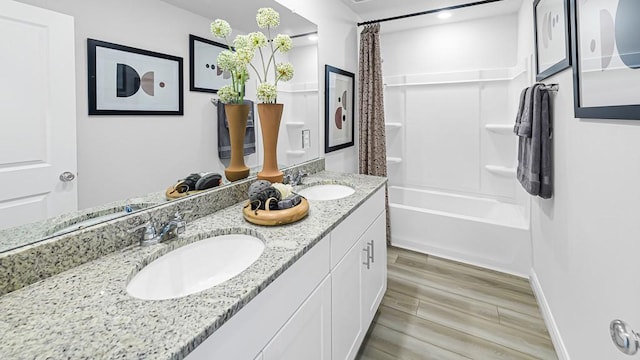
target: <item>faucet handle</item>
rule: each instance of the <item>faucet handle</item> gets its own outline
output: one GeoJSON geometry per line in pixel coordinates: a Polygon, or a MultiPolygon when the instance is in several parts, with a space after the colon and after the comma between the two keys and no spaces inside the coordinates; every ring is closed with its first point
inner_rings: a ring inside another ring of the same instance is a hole
{"type": "Polygon", "coordinates": [[[133,228],[127,230],[128,233],[133,233],[138,230],[144,228],[145,230],[140,240],[140,245],[151,245],[159,242],[159,238],[157,235],[156,227],[149,221],[133,228]]]}
{"type": "Polygon", "coordinates": [[[291,174],[286,173],[283,178],[283,182],[281,183],[286,184],[290,184],[291,182],[291,178],[292,178],[291,174]]]}

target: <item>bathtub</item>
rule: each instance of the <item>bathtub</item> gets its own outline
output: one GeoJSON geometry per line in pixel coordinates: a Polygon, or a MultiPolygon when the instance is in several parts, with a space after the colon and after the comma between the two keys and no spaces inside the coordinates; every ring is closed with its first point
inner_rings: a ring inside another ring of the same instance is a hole
{"type": "Polygon", "coordinates": [[[485,198],[395,186],[389,186],[389,201],[391,225],[391,241],[392,245],[517,275],[527,277],[531,268],[531,248],[528,216],[523,206],[485,198]]]}

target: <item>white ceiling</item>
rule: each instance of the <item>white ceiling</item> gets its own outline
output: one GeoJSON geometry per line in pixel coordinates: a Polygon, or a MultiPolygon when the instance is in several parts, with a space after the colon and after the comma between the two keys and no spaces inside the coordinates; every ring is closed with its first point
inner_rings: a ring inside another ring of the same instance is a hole
{"type": "MultiPolygon", "coordinates": [[[[363,0],[340,0],[361,17],[362,21],[366,21],[398,16],[446,7],[475,2],[479,0],[363,0]]],[[[435,14],[424,15],[381,23],[381,31],[386,32],[397,31],[417,27],[422,27],[450,22],[466,21],[481,18],[513,13],[519,10],[522,0],[503,0],[497,2],[453,10],[451,18],[444,20],[438,19],[435,14]]]]}
{"type": "Polygon", "coordinates": [[[161,0],[167,3],[213,20],[221,18],[229,22],[233,29],[246,33],[259,30],[255,17],[258,9],[264,7],[271,7],[280,13],[281,21],[281,25],[277,28],[277,32],[290,35],[295,35],[313,32],[317,32],[317,26],[313,23],[283,6],[273,0],[234,0],[230,1],[214,0],[161,0]]]}

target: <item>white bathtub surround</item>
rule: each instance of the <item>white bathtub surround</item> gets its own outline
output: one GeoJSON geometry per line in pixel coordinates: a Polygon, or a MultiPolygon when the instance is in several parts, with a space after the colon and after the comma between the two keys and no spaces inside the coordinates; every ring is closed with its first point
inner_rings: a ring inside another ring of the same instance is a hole
{"type": "Polygon", "coordinates": [[[475,196],[458,195],[447,192],[420,190],[390,185],[389,193],[392,239],[392,245],[476,265],[524,277],[528,276],[531,266],[531,250],[528,217],[525,210],[521,205],[503,202],[494,199],[475,196]]]}
{"type": "Polygon", "coordinates": [[[512,131],[521,89],[529,84],[530,67],[527,59],[518,57],[518,18],[514,13],[492,17],[381,34],[385,81],[385,108],[387,122],[399,125],[387,127],[388,158],[402,160],[390,163],[389,179],[392,244],[403,247],[526,277],[531,267],[529,208],[530,200],[515,178],[517,140],[512,131]],[[402,57],[392,56],[397,53],[410,54],[402,57]]]}

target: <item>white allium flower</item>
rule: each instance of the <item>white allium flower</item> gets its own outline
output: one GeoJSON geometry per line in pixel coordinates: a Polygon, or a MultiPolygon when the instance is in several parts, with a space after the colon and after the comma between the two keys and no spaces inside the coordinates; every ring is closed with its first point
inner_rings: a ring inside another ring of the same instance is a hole
{"type": "Polygon", "coordinates": [[[277,89],[275,85],[265,82],[258,85],[257,90],[257,98],[265,103],[275,103],[277,96],[277,89]]]}
{"type": "Polygon", "coordinates": [[[239,94],[234,90],[232,85],[228,84],[230,85],[225,85],[220,88],[217,93],[218,97],[221,102],[226,104],[228,103],[232,103],[238,98],[239,94]]]}
{"type": "Polygon", "coordinates": [[[242,48],[247,48],[251,47],[251,43],[248,35],[237,35],[234,40],[233,42],[233,46],[237,49],[242,48]]]}
{"type": "Polygon", "coordinates": [[[228,22],[224,20],[220,19],[216,19],[211,24],[211,33],[215,36],[219,38],[224,38],[229,35],[231,34],[231,28],[228,22]]]}
{"type": "Polygon", "coordinates": [[[224,50],[217,56],[217,64],[220,69],[228,71],[235,71],[238,66],[238,58],[237,54],[229,50],[224,50]]]}
{"type": "Polygon", "coordinates": [[[292,79],[294,75],[294,68],[292,64],[288,63],[281,63],[277,64],[276,68],[278,79],[286,82],[292,79]]]}
{"type": "Polygon", "coordinates": [[[274,44],[279,51],[283,53],[285,53],[289,51],[293,46],[291,38],[288,35],[278,34],[274,40],[274,44]]]}
{"type": "Polygon", "coordinates": [[[267,44],[267,37],[261,32],[253,32],[248,34],[249,40],[253,48],[261,48],[266,46],[267,44]]]}
{"type": "Polygon", "coordinates": [[[236,48],[236,52],[238,64],[245,67],[251,62],[253,58],[255,53],[255,49],[248,47],[250,48],[236,48]]]}
{"type": "Polygon", "coordinates": [[[260,8],[257,13],[256,19],[257,23],[260,28],[272,27],[276,27],[279,25],[280,21],[279,13],[271,8],[260,8]]]}

